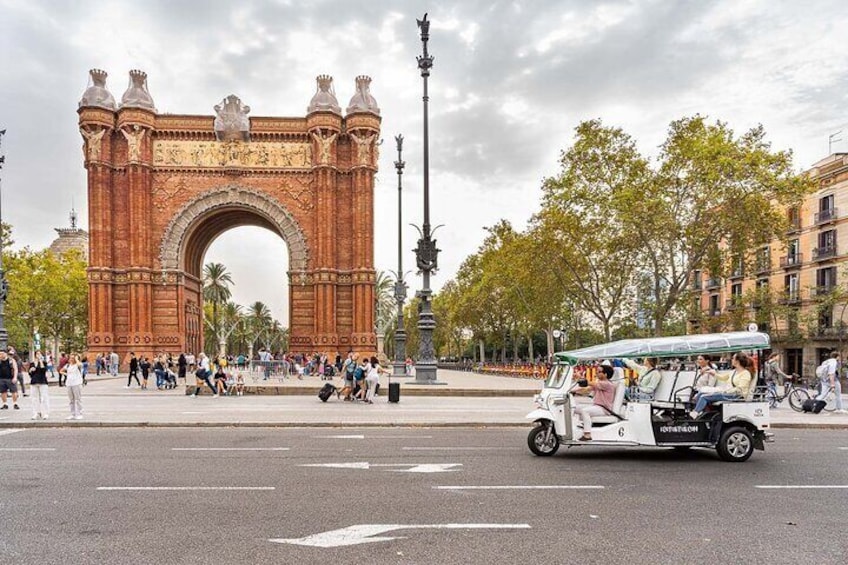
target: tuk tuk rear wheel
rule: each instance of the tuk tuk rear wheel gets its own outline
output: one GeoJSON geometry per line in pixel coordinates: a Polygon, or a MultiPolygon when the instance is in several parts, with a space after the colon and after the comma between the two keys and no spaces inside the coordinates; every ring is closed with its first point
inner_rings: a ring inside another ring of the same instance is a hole
{"type": "Polygon", "coordinates": [[[733,462],[744,462],[752,455],[754,448],[753,436],[749,430],[740,426],[732,426],[722,432],[716,449],[719,455],[724,461],[733,462]]]}
{"type": "Polygon", "coordinates": [[[531,430],[528,435],[528,446],[531,452],[538,456],[553,456],[557,451],[560,444],[552,423],[540,423],[531,430]]]}

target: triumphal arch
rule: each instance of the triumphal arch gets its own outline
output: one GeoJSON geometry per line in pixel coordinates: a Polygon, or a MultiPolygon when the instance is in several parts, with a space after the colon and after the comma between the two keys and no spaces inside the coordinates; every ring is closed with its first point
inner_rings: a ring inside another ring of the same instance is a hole
{"type": "MultiPolygon", "coordinates": [[[[294,351],[374,351],[375,294],[373,192],[380,124],[379,108],[370,93],[370,77],[356,77],[353,96],[344,114],[336,99],[331,76],[318,76],[316,91],[303,118],[250,117],[250,108],[232,94],[214,106],[215,116],[158,114],[143,71],[130,71],[128,88],[118,104],[106,88],[106,72],[92,69],[90,83],[79,104],[79,122],[88,177],[88,202],[90,239],[88,347],[91,353],[117,351],[122,357],[131,350],[140,353],[199,351],[203,348],[202,289],[202,261],[207,248],[218,235],[240,225],[262,226],[281,236],[289,250],[290,347],[294,351]]],[[[246,248],[242,251],[260,261],[268,259],[264,249],[246,248]]]]}

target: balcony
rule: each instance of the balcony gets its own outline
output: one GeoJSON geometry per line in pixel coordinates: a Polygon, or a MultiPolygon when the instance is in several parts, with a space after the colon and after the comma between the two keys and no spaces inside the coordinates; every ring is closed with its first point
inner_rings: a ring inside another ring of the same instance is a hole
{"type": "Polygon", "coordinates": [[[767,274],[771,271],[771,263],[770,258],[765,257],[763,258],[758,258],[755,264],[754,274],[758,275],[767,274]]]}
{"type": "Polygon", "coordinates": [[[744,271],[741,267],[737,267],[732,271],[728,278],[731,280],[735,280],[744,278],[744,271]]]}
{"type": "Polygon", "coordinates": [[[820,298],[828,296],[836,290],[836,285],[826,285],[822,286],[818,286],[811,289],[811,296],[820,298]]]}
{"type": "Polygon", "coordinates": [[[708,315],[712,317],[716,317],[721,315],[722,313],[720,309],[709,309],[707,312],[708,315]]]}
{"type": "Polygon", "coordinates": [[[702,283],[700,279],[695,279],[697,280],[693,280],[690,286],[690,290],[693,291],[700,292],[702,289],[702,283]]]}
{"type": "Polygon", "coordinates": [[[791,305],[800,304],[801,298],[800,291],[787,291],[783,293],[783,294],[779,302],[784,305],[791,305]]]}
{"type": "Polygon", "coordinates": [[[791,254],[780,258],[780,267],[784,269],[799,268],[803,262],[803,255],[799,253],[791,254]]]}
{"type": "Polygon", "coordinates": [[[790,217],[789,220],[789,224],[787,228],[787,234],[793,234],[797,233],[801,231],[801,222],[800,217],[790,217]]]}
{"type": "Polygon", "coordinates": [[[742,299],[741,294],[737,296],[733,297],[726,300],[725,305],[726,310],[734,310],[739,309],[743,307],[742,299]]]}
{"type": "Polygon", "coordinates": [[[818,247],[813,249],[812,253],[812,257],[813,261],[819,261],[836,257],[837,253],[835,244],[830,246],[818,247]]]}
{"type": "Polygon", "coordinates": [[[839,328],[832,326],[819,326],[815,328],[813,335],[814,339],[825,340],[831,340],[840,338],[840,333],[839,328]]]}
{"type": "Polygon", "coordinates": [[[822,210],[814,215],[814,221],[816,225],[826,224],[835,221],[838,217],[838,211],[835,207],[830,209],[822,210]]]}
{"type": "Polygon", "coordinates": [[[711,278],[706,281],[705,288],[708,290],[720,288],[723,286],[720,278],[711,278]]]}

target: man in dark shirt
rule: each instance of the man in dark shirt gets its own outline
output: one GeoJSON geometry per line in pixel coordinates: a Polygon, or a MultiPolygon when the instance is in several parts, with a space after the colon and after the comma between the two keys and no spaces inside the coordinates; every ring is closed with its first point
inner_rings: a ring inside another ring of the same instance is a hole
{"type": "Polygon", "coordinates": [[[139,362],[137,357],[134,352],[129,353],[131,356],[129,364],[129,370],[128,379],[127,383],[126,388],[130,388],[132,379],[135,378],[137,384],[140,388],[141,384],[138,377],[139,362]]]}
{"type": "Polygon", "coordinates": [[[14,409],[19,409],[17,402],[17,387],[16,383],[17,373],[17,364],[14,360],[10,358],[5,350],[0,350],[0,400],[2,400],[2,406],[0,409],[8,409],[7,400],[7,394],[11,393],[14,409]]]}

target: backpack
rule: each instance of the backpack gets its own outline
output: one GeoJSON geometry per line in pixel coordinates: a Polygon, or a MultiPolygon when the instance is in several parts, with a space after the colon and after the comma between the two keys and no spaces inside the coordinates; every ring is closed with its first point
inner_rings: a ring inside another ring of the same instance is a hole
{"type": "Polygon", "coordinates": [[[344,367],[345,371],[346,374],[349,378],[353,376],[355,372],[355,365],[351,360],[347,360],[344,367]]]}
{"type": "Polygon", "coordinates": [[[365,376],[363,368],[359,366],[358,365],[354,371],[353,377],[355,381],[359,381],[363,380],[365,376]]]}
{"type": "Polygon", "coordinates": [[[827,377],[828,373],[827,360],[820,365],[816,368],[815,373],[817,377],[821,380],[823,380],[827,377]]]}

